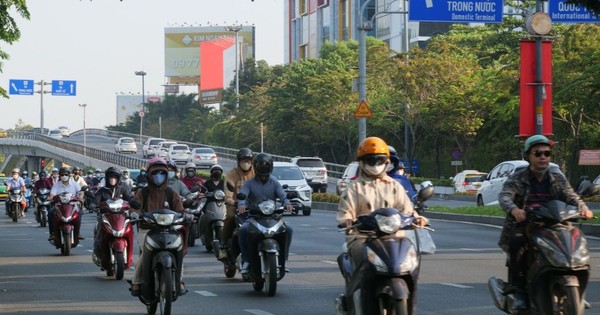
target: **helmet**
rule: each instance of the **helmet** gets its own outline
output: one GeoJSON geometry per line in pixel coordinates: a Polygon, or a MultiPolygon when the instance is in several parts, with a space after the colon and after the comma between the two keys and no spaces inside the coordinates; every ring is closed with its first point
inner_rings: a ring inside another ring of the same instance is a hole
{"type": "Polygon", "coordinates": [[[21,174],[24,176],[28,176],[28,171],[23,171],[21,174]]]}
{"type": "Polygon", "coordinates": [[[38,173],[34,171],[32,172],[32,176],[34,176],[38,175],[38,173]]]}
{"type": "Polygon", "coordinates": [[[100,173],[103,171],[99,168],[98,167],[95,171],[95,173],[100,173]]]}
{"type": "Polygon", "coordinates": [[[77,167],[73,167],[73,168],[72,172],[75,173],[77,173],[81,171],[81,169],[77,167]]]}
{"type": "Polygon", "coordinates": [[[399,161],[397,168],[401,169],[405,169],[405,167],[404,163],[400,162],[399,161]]]}
{"type": "Polygon", "coordinates": [[[273,160],[271,155],[264,153],[260,153],[254,157],[253,162],[253,167],[255,171],[256,175],[262,175],[260,176],[270,175],[272,171],[273,167],[273,160]]]}
{"type": "Polygon", "coordinates": [[[115,177],[120,178],[120,172],[116,167],[112,167],[112,166],[108,168],[107,168],[105,172],[105,178],[115,177]]]}
{"type": "Polygon", "coordinates": [[[368,155],[383,155],[390,156],[390,151],[385,141],[380,138],[376,137],[369,137],[363,140],[362,140],[358,147],[357,154],[357,159],[359,160],[368,155]]]}
{"type": "Polygon", "coordinates": [[[12,173],[16,173],[19,174],[20,173],[20,169],[18,168],[14,168],[12,171],[12,173]]]}
{"type": "MultiPolygon", "coordinates": [[[[167,163],[165,159],[160,157],[155,157],[149,160],[148,160],[146,169],[144,169],[144,171],[154,165],[160,165],[167,166],[167,163]]],[[[143,166],[139,169],[142,170],[143,166]]]]}
{"type": "Polygon", "coordinates": [[[171,160],[167,162],[167,165],[169,169],[173,169],[173,170],[177,171],[178,168],[176,162],[175,162],[172,160],[171,160]]]}
{"type": "Polygon", "coordinates": [[[59,172],[60,176],[61,175],[65,174],[70,175],[70,173],[71,173],[69,169],[65,167],[61,167],[58,172],[59,172]]]}
{"type": "Polygon", "coordinates": [[[252,151],[248,148],[243,148],[239,150],[236,155],[237,159],[238,162],[243,159],[253,159],[253,155],[252,151]]]}
{"type": "Polygon", "coordinates": [[[141,171],[146,171],[146,167],[144,166],[142,166],[138,169],[141,171]]]}
{"type": "Polygon", "coordinates": [[[398,168],[401,163],[403,167],[404,165],[400,162],[396,149],[392,146],[388,145],[388,147],[390,154],[390,160],[392,163],[394,167],[394,169],[398,168]]]}
{"type": "Polygon", "coordinates": [[[90,175],[88,174],[93,174],[93,171],[92,170],[88,170],[87,174],[90,175]]]}
{"type": "Polygon", "coordinates": [[[220,165],[216,164],[212,166],[211,167],[209,171],[211,173],[215,170],[221,170],[219,171],[223,172],[223,168],[220,165]]]}
{"type": "Polygon", "coordinates": [[[524,146],[524,153],[528,153],[531,148],[532,147],[536,145],[544,145],[551,146],[552,144],[550,140],[546,137],[542,135],[533,135],[526,139],[524,146]]]}
{"type": "Polygon", "coordinates": [[[51,172],[59,172],[59,169],[55,167],[53,168],[52,168],[51,172]]]}
{"type": "Polygon", "coordinates": [[[196,170],[196,166],[193,162],[189,162],[184,166],[186,167],[184,167],[186,171],[191,168],[192,169],[195,171],[196,170]]]}
{"type": "Polygon", "coordinates": [[[42,170],[39,174],[40,178],[45,178],[47,174],[46,172],[42,170]]]}

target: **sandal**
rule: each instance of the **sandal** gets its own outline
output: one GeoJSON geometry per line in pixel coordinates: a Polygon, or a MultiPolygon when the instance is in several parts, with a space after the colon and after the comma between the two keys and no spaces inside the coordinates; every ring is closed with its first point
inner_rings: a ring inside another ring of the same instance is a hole
{"type": "Polygon", "coordinates": [[[140,294],[140,284],[132,284],[130,289],[132,297],[133,296],[139,296],[140,294]]]}
{"type": "Polygon", "coordinates": [[[188,293],[188,291],[186,287],[184,282],[182,280],[180,283],[180,294],[178,295],[182,296],[188,293]]]}

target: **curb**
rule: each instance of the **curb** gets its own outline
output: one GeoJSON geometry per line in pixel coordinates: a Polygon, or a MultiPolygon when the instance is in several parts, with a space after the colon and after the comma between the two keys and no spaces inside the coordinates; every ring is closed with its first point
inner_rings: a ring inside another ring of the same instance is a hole
{"type": "MultiPolygon", "coordinates": [[[[434,212],[426,212],[425,216],[432,219],[436,219],[474,223],[486,224],[498,226],[502,226],[504,223],[504,218],[500,217],[477,215],[469,215],[434,212]]],[[[580,223],[577,224],[579,228],[584,234],[592,236],[600,237],[600,225],[594,224],[595,225],[580,223]]],[[[312,208],[315,209],[329,211],[337,211],[338,204],[336,203],[312,202],[312,208]]]]}

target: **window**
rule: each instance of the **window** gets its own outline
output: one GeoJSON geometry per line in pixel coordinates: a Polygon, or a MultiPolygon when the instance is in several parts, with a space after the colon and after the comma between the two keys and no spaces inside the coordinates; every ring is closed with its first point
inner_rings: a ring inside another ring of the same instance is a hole
{"type": "Polygon", "coordinates": [[[272,174],[273,176],[279,180],[300,180],[304,178],[304,177],[300,169],[293,167],[274,167],[272,174]]]}
{"type": "Polygon", "coordinates": [[[300,167],[324,167],[324,164],[322,160],[318,159],[299,159],[296,164],[300,167]]]}

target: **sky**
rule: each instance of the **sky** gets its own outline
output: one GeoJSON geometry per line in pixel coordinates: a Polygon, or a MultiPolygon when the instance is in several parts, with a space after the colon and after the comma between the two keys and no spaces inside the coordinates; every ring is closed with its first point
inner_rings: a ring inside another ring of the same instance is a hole
{"type": "MultiPolygon", "coordinates": [[[[0,83],[5,90],[9,91],[9,79],[18,79],[50,82],[54,80],[75,80],[77,85],[77,96],[54,96],[48,93],[43,96],[44,127],[52,129],[66,125],[73,131],[83,129],[83,109],[77,104],[86,104],[86,128],[102,128],[116,123],[116,95],[120,93],[141,95],[142,79],[133,72],[144,70],[147,74],[144,80],[146,94],[163,95],[165,81],[164,72],[164,27],[211,25],[254,25],[256,40],[256,60],[266,60],[269,65],[282,64],[284,59],[283,41],[284,37],[283,0],[61,0],[34,0],[26,2],[31,16],[29,22],[15,13],[11,14],[17,21],[21,34],[20,40],[11,45],[0,41],[0,48],[11,56],[3,61],[0,83]]],[[[32,95],[9,95],[10,99],[0,98],[2,113],[0,128],[7,129],[14,128],[19,119],[35,127],[40,127],[41,94],[32,95]]],[[[189,88],[184,90],[188,93],[195,91],[189,88]]],[[[50,91],[51,86],[47,85],[44,90],[50,91]]]]}

